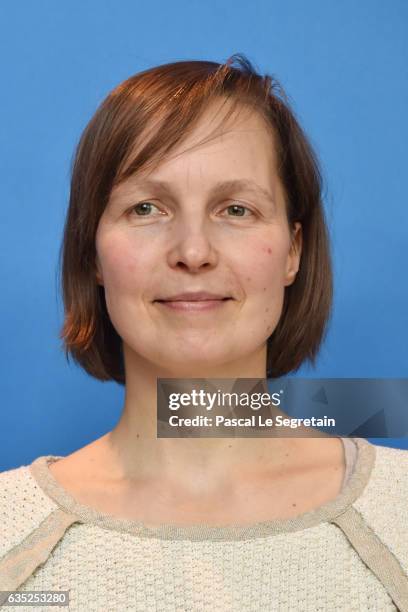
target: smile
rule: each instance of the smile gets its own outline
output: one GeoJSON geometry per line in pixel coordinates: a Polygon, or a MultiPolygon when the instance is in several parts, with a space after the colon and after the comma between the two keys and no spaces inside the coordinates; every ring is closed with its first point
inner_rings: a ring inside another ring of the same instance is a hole
{"type": "Polygon", "coordinates": [[[158,300],[154,303],[171,310],[185,312],[198,312],[209,311],[221,308],[231,301],[232,301],[232,298],[225,298],[221,299],[196,300],[192,301],[178,300],[173,301],[169,300],[168,301],[158,300]]]}

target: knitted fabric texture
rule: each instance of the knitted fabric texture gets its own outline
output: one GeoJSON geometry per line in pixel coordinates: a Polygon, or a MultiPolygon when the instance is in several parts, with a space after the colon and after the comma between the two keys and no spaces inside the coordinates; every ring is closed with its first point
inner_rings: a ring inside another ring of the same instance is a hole
{"type": "MultiPolygon", "coordinates": [[[[150,527],[137,522],[108,515],[78,503],[54,478],[47,465],[60,457],[51,455],[39,457],[31,464],[0,473],[0,590],[35,591],[69,591],[69,607],[56,606],[52,609],[88,612],[182,612],[239,612],[244,611],[309,612],[383,612],[408,611],[408,451],[374,445],[361,437],[342,440],[356,452],[352,466],[349,460],[344,486],[336,499],[294,518],[267,521],[246,525],[211,526],[207,525],[162,525],[150,527]]],[[[1,610],[15,610],[14,606],[3,604],[1,610]]],[[[50,610],[48,606],[37,606],[36,610],[50,610]]],[[[20,611],[34,608],[21,606],[20,611]]]]}

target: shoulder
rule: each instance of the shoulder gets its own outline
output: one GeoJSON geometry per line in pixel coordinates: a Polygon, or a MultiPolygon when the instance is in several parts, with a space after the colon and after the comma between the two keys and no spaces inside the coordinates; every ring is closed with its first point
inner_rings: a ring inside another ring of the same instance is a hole
{"type": "Polygon", "coordinates": [[[374,495],[378,499],[380,495],[385,495],[386,499],[396,502],[397,506],[406,505],[408,501],[408,449],[404,449],[382,446],[365,441],[374,449],[374,460],[372,469],[367,486],[367,494],[362,496],[360,502],[361,507],[363,507],[365,500],[368,504],[370,497],[374,495]]]}
{"type": "Polygon", "coordinates": [[[41,490],[31,473],[30,465],[23,465],[7,471],[0,472],[0,558],[5,555],[8,551],[19,544],[41,525],[44,520],[59,506],[41,490]]]}
{"type": "Polygon", "coordinates": [[[355,501],[353,506],[360,514],[368,526],[374,531],[376,535],[400,560],[406,572],[408,569],[408,450],[376,445],[366,442],[372,449],[373,459],[371,473],[363,492],[355,501]]]}

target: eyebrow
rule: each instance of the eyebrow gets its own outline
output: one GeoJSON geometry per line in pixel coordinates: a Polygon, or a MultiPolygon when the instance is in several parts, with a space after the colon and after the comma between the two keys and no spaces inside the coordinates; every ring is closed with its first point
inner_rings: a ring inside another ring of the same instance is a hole
{"type": "MultiPolygon", "coordinates": [[[[254,181],[250,179],[233,179],[231,180],[220,181],[211,188],[210,192],[212,196],[218,195],[216,196],[222,195],[229,191],[235,191],[244,190],[250,192],[259,194],[271,201],[274,202],[274,198],[271,192],[265,188],[259,185],[254,181]]],[[[134,183],[135,187],[159,189],[161,191],[171,191],[171,182],[148,179],[135,180],[133,181],[128,181],[134,183]]]]}

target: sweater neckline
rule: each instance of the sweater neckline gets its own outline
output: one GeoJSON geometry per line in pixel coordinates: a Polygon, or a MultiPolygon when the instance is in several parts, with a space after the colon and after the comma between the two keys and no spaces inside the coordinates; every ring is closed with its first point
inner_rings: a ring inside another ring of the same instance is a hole
{"type": "Polygon", "coordinates": [[[38,457],[28,466],[32,477],[47,497],[51,498],[62,510],[76,517],[77,522],[97,526],[115,531],[129,533],[137,536],[171,540],[239,540],[259,538],[309,529],[323,523],[328,523],[347,510],[362,494],[369,481],[374,466],[376,455],[376,447],[364,438],[347,438],[355,444],[357,452],[353,471],[337,497],[314,509],[288,519],[276,519],[246,524],[211,525],[202,523],[186,525],[172,524],[160,524],[149,526],[141,522],[104,513],[92,507],[79,503],[55,478],[49,468],[50,463],[62,458],[58,455],[46,455],[38,457]]]}

